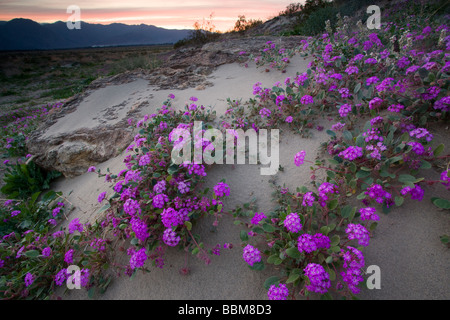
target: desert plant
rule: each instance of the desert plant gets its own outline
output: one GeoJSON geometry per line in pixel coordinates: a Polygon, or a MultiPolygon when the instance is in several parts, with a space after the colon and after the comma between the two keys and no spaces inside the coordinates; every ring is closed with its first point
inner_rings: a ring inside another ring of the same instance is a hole
{"type": "Polygon", "coordinates": [[[54,179],[62,175],[61,173],[56,171],[46,171],[37,166],[34,160],[27,163],[7,164],[7,172],[4,178],[5,185],[1,188],[1,192],[11,199],[25,199],[39,191],[45,190],[50,188],[49,183],[54,179]]]}

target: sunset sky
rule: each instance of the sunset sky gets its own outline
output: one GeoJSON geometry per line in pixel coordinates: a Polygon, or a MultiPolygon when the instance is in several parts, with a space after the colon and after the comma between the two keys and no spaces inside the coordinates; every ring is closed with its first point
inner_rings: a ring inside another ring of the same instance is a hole
{"type": "Polygon", "coordinates": [[[204,19],[208,20],[212,13],[212,22],[218,31],[227,31],[233,27],[239,15],[244,15],[248,19],[260,19],[264,21],[277,15],[287,7],[290,3],[303,2],[303,0],[185,0],[102,0],[89,1],[85,0],[72,0],[68,1],[60,0],[0,0],[0,21],[8,21],[15,18],[27,18],[39,22],[68,21],[70,14],[66,13],[68,5],[77,5],[81,10],[81,20],[86,22],[93,23],[109,24],[114,22],[128,24],[147,24],[172,29],[191,29],[196,21],[201,23],[204,19]]]}

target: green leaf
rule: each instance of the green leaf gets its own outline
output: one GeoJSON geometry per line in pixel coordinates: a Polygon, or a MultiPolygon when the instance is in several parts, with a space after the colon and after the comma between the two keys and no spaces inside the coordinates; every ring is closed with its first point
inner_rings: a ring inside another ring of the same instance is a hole
{"type": "Polygon", "coordinates": [[[331,229],[327,226],[322,226],[320,229],[320,233],[321,233],[325,235],[327,235],[330,231],[331,229]]]}
{"type": "Polygon", "coordinates": [[[450,209],[450,201],[446,199],[440,198],[432,198],[432,202],[436,207],[444,209],[450,209]]]}
{"type": "Polygon", "coordinates": [[[353,136],[351,132],[346,130],[344,131],[343,132],[343,137],[346,141],[351,142],[353,141],[353,136]]]}
{"type": "Polygon", "coordinates": [[[188,231],[189,229],[189,232],[192,228],[192,223],[189,221],[185,221],[184,224],[186,227],[188,231]]]}
{"type": "Polygon", "coordinates": [[[93,287],[89,289],[88,294],[89,299],[93,299],[94,297],[95,291],[95,287],[93,287]]]}
{"type": "Polygon", "coordinates": [[[347,218],[350,217],[351,213],[352,213],[353,207],[349,205],[346,205],[346,206],[342,208],[340,213],[343,218],[347,218]]]}
{"type": "Polygon", "coordinates": [[[396,206],[401,206],[403,204],[404,200],[404,198],[400,196],[396,196],[395,198],[395,202],[396,206]]]}
{"type": "Polygon", "coordinates": [[[444,244],[448,244],[449,242],[449,236],[447,235],[444,235],[440,236],[440,241],[444,244]]]}
{"type": "Polygon", "coordinates": [[[35,258],[39,256],[39,251],[35,250],[28,250],[30,251],[26,251],[24,254],[26,257],[31,258],[35,258]]]}
{"type": "Polygon", "coordinates": [[[320,300],[333,300],[333,299],[330,293],[329,292],[325,292],[327,293],[321,295],[320,298],[320,300]]]}
{"type": "Polygon", "coordinates": [[[270,233],[275,231],[276,230],[275,227],[267,223],[264,223],[262,227],[263,227],[264,231],[265,231],[270,233]]]}
{"type": "Polygon", "coordinates": [[[326,270],[329,275],[330,282],[331,281],[335,281],[336,279],[336,275],[333,269],[329,268],[326,268],[326,270]]]}
{"type": "Polygon", "coordinates": [[[333,131],[328,129],[327,131],[326,129],[326,133],[331,136],[334,137],[336,137],[336,133],[333,131]]]}
{"type": "Polygon", "coordinates": [[[253,266],[248,265],[250,266],[248,267],[252,270],[261,271],[265,269],[265,264],[261,261],[254,263],[253,266]]]}
{"type": "Polygon", "coordinates": [[[417,180],[416,179],[414,176],[406,174],[402,174],[400,175],[399,176],[398,181],[404,183],[413,183],[417,180]]]}
{"type": "Polygon", "coordinates": [[[339,245],[340,241],[340,236],[338,235],[334,235],[330,240],[330,245],[331,247],[335,247],[335,246],[339,245]]]}
{"type": "Polygon", "coordinates": [[[357,146],[362,148],[363,146],[364,148],[365,141],[363,136],[362,135],[358,135],[360,136],[357,136],[356,140],[356,144],[357,146]]]}
{"type": "Polygon", "coordinates": [[[434,157],[436,157],[442,153],[444,149],[445,146],[443,145],[445,144],[441,144],[437,146],[433,152],[434,157]]]}
{"type": "Polygon", "coordinates": [[[286,250],[286,254],[290,257],[296,259],[300,258],[301,257],[301,253],[297,250],[299,249],[295,247],[291,247],[286,250]]]}
{"type": "Polygon", "coordinates": [[[341,248],[339,246],[335,246],[330,248],[331,252],[337,253],[341,251],[341,248]]]}
{"type": "Polygon", "coordinates": [[[273,264],[276,259],[280,259],[279,258],[278,254],[274,254],[270,256],[269,256],[267,260],[267,263],[273,264]]]}
{"type": "Polygon", "coordinates": [[[177,164],[174,164],[170,165],[167,171],[169,175],[172,175],[178,171],[179,167],[177,164]]]}
{"type": "Polygon", "coordinates": [[[357,172],[356,175],[357,178],[362,179],[367,177],[371,175],[371,172],[369,171],[365,171],[361,170],[357,172]]]}
{"type": "Polygon", "coordinates": [[[268,291],[271,285],[275,285],[279,283],[280,279],[278,276],[272,276],[268,278],[267,278],[264,283],[264,288],[268,291]]]}
{"type": "Polygon", "coordinates": [[[357,200],[360,200],[365,199],[366,196],[364,192],[362,192],[357,196],[357,200]]]}
{"type": "Polygon", "coordinates": [[[108,203],[106,204],[98,210],[98,213],[102,213],[103,212],[112,206],[110,205],[112,204],[108,203]]]}
{"type": "Polygon", "coordinates": [[[431,163],[427,162],[429,161],[421,160],[421,164],[420,169],[430,169],[432,167],[431,163]]]}
{"type": "Polygon", "coordinates": [[[245,230],[241,230],[240,233],[240,237],[241,241],[246,242],[247,242],[249,238],[248,239],[248,234],[245,230]]]}
{"type": "Polygon", "coordinates": [[[338,200],[336,199],[334,199],[330,201],[327,205],[328,209],[330,210],[334,210],[338,205],[338,200]]]}
{"type": "Polygon", "coordinates": [[[339,163],[338,161],[334,159],[329,158],[327,159],[331,164],[336,165],[340,164],[339,163]]]}
{"type": "MultiPolygon", "coordinates": [[[[288,284],[296,281],[296,280],[300,278],[300,274],[299,273],[295,273],[291,272],[287,280],[286,279],[286,284],[288,284]]],[[[297,270],[299,269],[294,269],[297,270]]]]}
{"type": "Polygon", "coordinates": [[[361,83],[359,83],[355,86],[354,91],[355,94],[358,93],[361,88],[361,83]]]}

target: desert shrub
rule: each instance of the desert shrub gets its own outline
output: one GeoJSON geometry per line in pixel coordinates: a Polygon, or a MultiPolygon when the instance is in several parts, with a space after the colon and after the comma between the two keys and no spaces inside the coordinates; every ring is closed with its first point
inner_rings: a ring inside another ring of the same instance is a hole
{"type": "Polygon", "coordinates": [[[174,49],[181,48],[179,47],[191,45],[196,46],[202,45],[206,43],[215,41],[219,38],[221,34],[217,31],[215,26],[212,21],[213,17],[213,14],[211,14],[208,19],[203,19],[202,23],[196,21],[194,24],[194,30],[192,30],[187,38],[180,40],[174,44],[174,49]]]}
{"type": "Polygon", "coordinates": [[[233,31],[236,32],[243,32],[253,28],[257,26],[262,24],[262,20],[256,20],[252,19],[248,20],[245,18],[245,15],[242,15],[238,16],[238,19],[235,24],[233,31]]]}
{"type": "Polygon", "coordinates": [[[336,15],[339,11],[333,6],[328,6],[319,9],[310,13],[306,19],[297,26],[294,27],[294,31],[296,34],[312,36],[312,35],[316,35],[324,31],[326,21],[329,20],[333,26],[337,19],[336,15]]]}
{"type": "Polygon", "coordinates": [[[50,188],[49,183],[54,179],[62,175],[61,173],[56,171],[46,171],[37,166],[34,161],[30,161],[26,163],[7,164],[7,170],[4,179],[5,185],[1,188],[1,192],[11,199],[25,199],[39,191],[45,190],[50,188]]]}

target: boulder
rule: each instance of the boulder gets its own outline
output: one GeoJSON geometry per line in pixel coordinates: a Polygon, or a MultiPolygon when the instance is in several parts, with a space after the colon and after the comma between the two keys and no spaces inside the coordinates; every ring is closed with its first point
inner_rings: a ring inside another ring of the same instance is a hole
{"type": "Polygon", "coordinates": [[[36,163],[47,170],[58,170],[66,177],[72,177],[82,174],[90,167],[116,156],[128,146],[133,140],[134,135],[132,127],[128,123],[128,119],[140,117],[140,108],[148,104],[146,90],[148,83],[145,79],[135,79],[129,82],[111,84],[108,78],[108,84],[104,87],[98,82],[88,91],[71,99],[62,106],[59,111],[52,113],[46,121],[34,132],[30,135],[27,141],[27,146],[36,163]]]}

